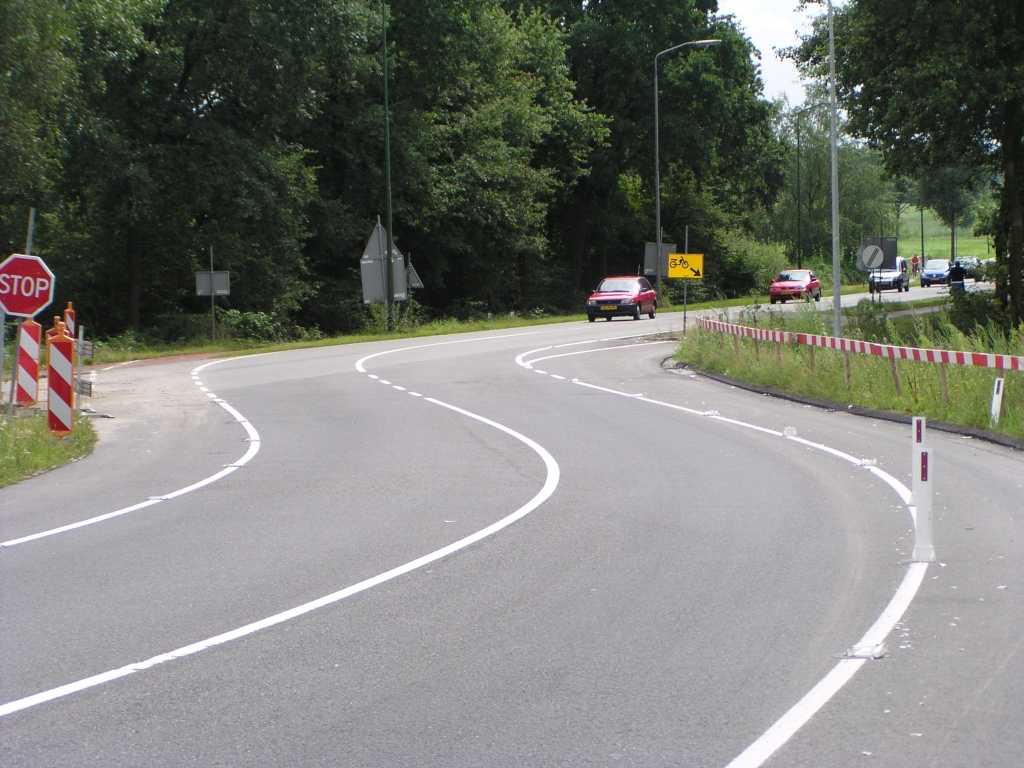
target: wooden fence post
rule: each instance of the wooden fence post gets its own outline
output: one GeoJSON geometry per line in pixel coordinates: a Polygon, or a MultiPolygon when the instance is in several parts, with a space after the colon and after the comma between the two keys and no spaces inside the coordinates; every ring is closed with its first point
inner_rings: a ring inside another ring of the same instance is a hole
{"type": "Polygon", "coordinates": [[[897,396],[898,397],[902,397],[903,393],[897,367],[896,360],[895,358],[889,358],[891,372],[893,379],[897,396]]]}

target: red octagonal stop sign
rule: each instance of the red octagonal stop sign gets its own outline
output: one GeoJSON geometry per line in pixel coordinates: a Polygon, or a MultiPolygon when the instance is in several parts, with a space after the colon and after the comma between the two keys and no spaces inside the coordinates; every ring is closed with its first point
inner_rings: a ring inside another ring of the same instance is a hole
{"type": "Polygon", "coordinates": [[[53,274],[39,257],[31,255],[13,254],[0,264],[0,306],[6,314],[23,317],[31,318],[52,302],[55,279],[53,274]]]}

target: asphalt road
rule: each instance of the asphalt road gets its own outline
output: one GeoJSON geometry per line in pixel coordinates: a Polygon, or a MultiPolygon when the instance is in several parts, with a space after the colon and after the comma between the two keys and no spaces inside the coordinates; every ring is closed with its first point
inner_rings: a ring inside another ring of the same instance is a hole
{"type": "MultiPolygon", "coordinates": [[[[909,486],[908,427],[794,405],[661,368],[673,344],[632,336],[670,330],[682,320],[673,316],[295,351],[220,362],[188,375],[207,361],[121,366],[98,375],[101,445],[91,457],[0,493],[0,705],[0,766],[724,766],[744,751],[823,679],[878,620],[911,570],[912,522],[906,504],[882,476],[811,444],[867,460],[909,486]],[[20,544],[9,543],[151,499],[152,506],[20,544]],[[166,501],[171,492],[226,470],[223,478],[166,501]]],[[[885,641],[885,656],[869,660],[764,763],[769,766],[1024,765],[1024,460],[1011,450],[933,432],[937,555],[913,600],[885,641]]]]}

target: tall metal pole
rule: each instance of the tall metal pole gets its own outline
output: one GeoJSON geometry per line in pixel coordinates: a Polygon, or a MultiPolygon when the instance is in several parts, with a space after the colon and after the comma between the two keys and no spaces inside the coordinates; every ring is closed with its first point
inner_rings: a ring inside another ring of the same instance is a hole
{"type": "Polygon", "coordinates": [[[796,202],[798,223],[797,232],[797,262],[798,268],[802,268],[802,205],[801,182],[802,178],[801,159],[801,116],[808,111],[826,105],[823,101],[795,111],[796,125],[796,141],[797,149],[796,153],[797,169],[796,202]]]}
{"type": "Polygon", "coordinates": [[[214,277],[214,254],[213,247],[211,244],[210,249],[210,288],[211,310],[211,340],[214,344],[216,341],[215,304],[214,277]]]}
{"type": "MultiPolygon", "coordinates": [[[[15,344],[12,359],[12,369],[7,417],[10,418],[13,414],[14,403],[18,376],[18,366],[17,362],[18,352],[18,345],[20,341],[20,332],[24,318],[19,318],[14,335],[15,344]]],[[[2,398],[3,364],[5,337],[4,331],[6,318],[4,313],[0,310],[0,402],[2,398]]],[[[32,206],[30,210],[27,230],[25,254],[32,255],[36,209],[32,206]]]]}
{"type": "Polygon", "coordinates": [[[392,213],[391,165],[390,152],[390,122],[388,90],[387,19],[385,3],[381,1],[382,33],[382,56],[384,112],[385,175],[386,193],[386,246],[387,250],[384,261],[385,271],[385,288],[387,303],[387,316],[385,326],[387,330],[391,329],[394,300],[392,213]]]}
{"type": "Polygon", "coordinates": [[[833,336],[840,337],[842,332],[841,299],[840,234],[837,137],[838,125],[836,81],[833,5],[829,0],[828,7],[829,56],[830,131],[832,232],[833,300],[833,336]]]}
{"type": "Polygon", "coordinates": [[[802,268],[802,226],[801,197],[801,155],[800,112],[798,112],[796,118],[796,138],[797,182],[796,186],[797,198],[796,202],[797,210],[797,264],[798,268],[802,268]]]}
{"type": "Polygon", "coordinates": [[[662,236],[660,210],[661,205],[660,196],[659,102],[658,71],[658,59],[662,56],[688,47],[705,47],[719,44],[723,41],[716,39],[704,39],[683,43],[658,53],[654,58],[654,152],[655,198],[656,260],[656,285],[657,297],[660,301],[662,294],[663,271],[662,266],[662,236]]]}

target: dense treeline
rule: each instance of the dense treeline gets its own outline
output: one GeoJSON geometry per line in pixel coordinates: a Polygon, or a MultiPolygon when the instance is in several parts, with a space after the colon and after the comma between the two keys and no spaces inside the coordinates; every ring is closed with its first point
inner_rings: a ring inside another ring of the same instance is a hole
{"type": "Polygon", "coordinates": [[[204,304],[194,297],[194,270],[207,268],[211,246],[217,267],[233,273],[229,306],[331,333],[358,329],[364,322],[357,261],[375,219],[384,211],[382,41],[385,24],[390,65],[395,238],[427,285],[415,295],[424,313],[460,316],[491,311],[576,309],[583,291],[608,271],[636,272],[651,226],[653,53],[686,40],[719,36],[723,45],[668,58],[661,75],[665,239],[681,241],[683,226],[691,226],[691,246],[718,255],[709,288],[729,292],[747,291],[756,279],[730,234],[749,230],[750,213],[771,204],[782,182],[782,149],[772,130],[773,107],[763,99],[748,40],[706,0],[503,3],[491,0],[289,0],[7,0],[0,11],[3,187],[0,191],[0,235],[8,252],[22,251],[27,208],[41,211],[35,244],[58,274],[59,300],[73,299],[100,334],[151,328],[173,337],[204,304]]]}
{"type": "MultiPolygon", "coordinates": [[[[257,314],[264,325],[293,335],[306,328],[330,334],[360,330],[371,316],[361,302],[358,256],[385,203],[382,53],[387,39],[395,238],[426,284],[407,311],[418,317],[468,317],[510,311],[578,311],[586,290],[607,273],[636,273],[653,232],[653,65],[655,53],[692,39],[720,38],[715,47],[683,50],[662,59],[660,74],[663,239],[706,254],[707,275],[690,296],[746,295],[790,261],[821,268],[830,260],[827,140],[822,109],[799,113],[763,98],[754,49],[733,18],[717,15],[716,0],[397,0],[6,0],[0,7],[0,238],[7,253],[23,250],[28,208],[40,210],[35,246],[58,275],[58,304],[72,299],[99,336],[131,330],[171,341],[205,328],[205,301],[194,297],[194,271],[208,268],[212,247],[216,268],[232,271],[232,294],[223,307],[257,314]],[[795,198],[797,121],[803,132],[802,197],[795,198]]],[[[967,146],[971,184],[981,182],[999,195],[984,224],[1009,272],[1000,289],[1006,305],[1020,302],[1019,212],[1002,189],[1021,189],[1014,177],[999,176],[1019,158],[1020,130],[996,142],[994,128],[933,133],[932,150],[896,141],[935,110],[900,114],[900,101],[885,116],[863,101],[893,69],[872,64],[871,14],[900,13],[895,0],[855,0],[839,19],[846,39],[841,73],[852,129],[878,149],[844,138],[840,149],[843,268],[850,275],[861,236],[893,233],[894,213],[910,201],[903,176],[942,178],[949,159],[967,146]]],[[[794,53],[812,78],[821,77],[820,33],[794,53]]],[[[808,100],[824,99],[819,78],[808,100]]]]}

